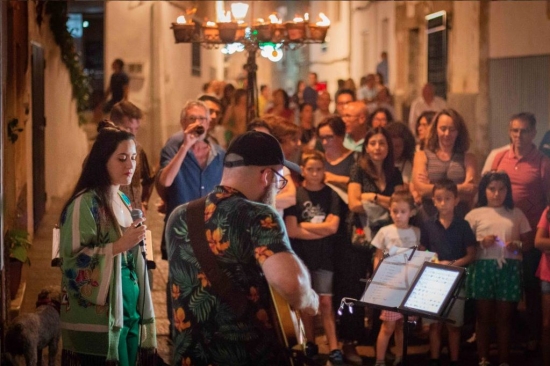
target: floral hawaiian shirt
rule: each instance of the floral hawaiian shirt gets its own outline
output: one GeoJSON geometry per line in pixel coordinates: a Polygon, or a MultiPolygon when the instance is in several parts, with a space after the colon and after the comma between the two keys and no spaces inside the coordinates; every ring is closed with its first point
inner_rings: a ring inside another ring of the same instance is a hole
{"type": "Polygon", "coordinates": [[[168,245],[169,275],[173,313],[172,337],[174,348],[173,365],[270,365],[281,364],[277,358],[283,355],[277,343],[270,310],[271,303],[268,286],[260,266],[270,256],[279,252],[291,252],[288,236],[282,220],[273,208],[249,200],[241,193],[231,187],[218,186],[207,196],[205,212],[206,237],[211,250],[216,256],[219,267],[231,280],[235,289],[247,293],[248,303],[243,315],[236,316],[230,306],[213,292],[209,280],[203,272],[193,252],[189,239],[186,216],[187,205],[178,206],[167,220],[166,239],[168,245]]]}

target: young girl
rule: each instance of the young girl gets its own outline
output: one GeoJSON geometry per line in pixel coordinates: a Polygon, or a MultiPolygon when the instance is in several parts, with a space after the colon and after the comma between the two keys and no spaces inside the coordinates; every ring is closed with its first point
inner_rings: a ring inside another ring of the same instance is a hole
{"type": "MultiPolygon", "coordinates": [[[[389,251],[393,247],[409,248],[419,244],[420,230],[416,227],[409,225],[409,219],[415,214],[415,207],[412,195],[407,191],[399,191],[392,194],[390,201],[390,215],[394,223],[381,228],[371,242],[373,246],[377,247],[374,262],[375,269],[383,257],[384,253],[389,251]]],[[[377,358],[375,366],[382,366],[386,364],[384,359],[391,335],[395,333],[394,337],[396,346],[396,358],[393,365],[399,364],[402,359],[403,333],[403,319],[402,314],[390,311],[382,310],[380,318],[383,322],[377,339],[376,348],[376,356],[377,358]]]]}
{"type": "Polygon", "coordinates": [[[540,250],[542,254],[536,274],[536,276],[540,278],[541,283],[542,301],[542,348],[544,365],[550,365],[550,233],[550,204],[543,213],[537,226],[535,241],[535,247],[540,250]]]}
{"type": "Polygon", "coordinates": [[[475,299],[477,312],[476,334],[478,353],[481,360],[479,365],[489,365],[490,328],[492,319],[496,317],[497,339],[499,358],[499,364],[507,365],[509,361],[510,338],[512,315],[522,294],[521,279],[522,256],[521,252],[530,246],[528,242],[531,229],[527,219],[523,212],[513,205],[511,182],[506,172],[496,172],[492,171],[485,174],[480,182],[478,197],[478,207],[467,214],[465,218],[469,223],[479,244],[475,261],[472,265],[470,274],[467,279],[467,296],[475,299]]]}

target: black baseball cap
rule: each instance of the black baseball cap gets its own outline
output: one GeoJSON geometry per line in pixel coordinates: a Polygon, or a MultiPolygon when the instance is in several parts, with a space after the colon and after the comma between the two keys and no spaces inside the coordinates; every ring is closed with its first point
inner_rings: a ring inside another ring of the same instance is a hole
{"type": "Polygon", "coordinates": [[[224,166],[228,168],[242,166],[260,166],[283,165],[290,169],[301,173],[300,167],[296,164],[285,160],[281,147],[276,138],[271,135],[257,131],[249,131],[235,138],[230,144],[226,152],[224,160],[224,166]],[[238,155],[241,159],[231,161],[227,161],[227,157],[232,154],[238,155]]]}

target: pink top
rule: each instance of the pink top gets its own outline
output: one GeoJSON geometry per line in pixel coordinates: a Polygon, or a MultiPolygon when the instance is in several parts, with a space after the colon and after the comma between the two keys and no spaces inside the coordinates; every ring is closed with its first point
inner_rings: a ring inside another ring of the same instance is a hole
{"type": "MultiPolygon", "coordinates": [[[[542,252],[542,254],[536,274],[541,280],[550,282],[550,253],[546,252],[542,252]]],[[[547,217],[548,207],[543,213],[538,224],[537,228],[544,229],[548,230],[550,233],[550,226],[547,217]]]]}
{"type": "Polygon", "coordinates": [[[511,180],[514,205],[523,211],[528,220],[531,227],[535,227],[547,205],[547,195],[550,190],[550,159],[540,152],[533,144],[532,149],[525,157],[517,158],[514,153],[512,145],[510,145],[510,149],[503,151],[496,156],[493,163],[492,169],[505,171],[511,180]]]}

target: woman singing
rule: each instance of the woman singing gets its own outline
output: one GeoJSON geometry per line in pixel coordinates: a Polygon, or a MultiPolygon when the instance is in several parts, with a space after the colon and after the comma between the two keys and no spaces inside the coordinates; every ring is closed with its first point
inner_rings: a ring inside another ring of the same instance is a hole
{"type": "Polygon", "coordinates": [[[156,345],[154,313],[147,278],[146,264],[138,245],[145,237],[144,219],[132,220],[128,198],[118,190],[120,186],[130,184],[136,165],[136,146],[133,134],[118,129],[110,121],[102,121],[97,129],[99,133],[85,164],[73,194],[63,209],[60,220],[61,236],[60,245],[63,297],[61,309],[63,349],[62,365],[93,365],[106,364],[135,365],[140,352],[139,364],[146,364],[153,361],[156,345]]]}

